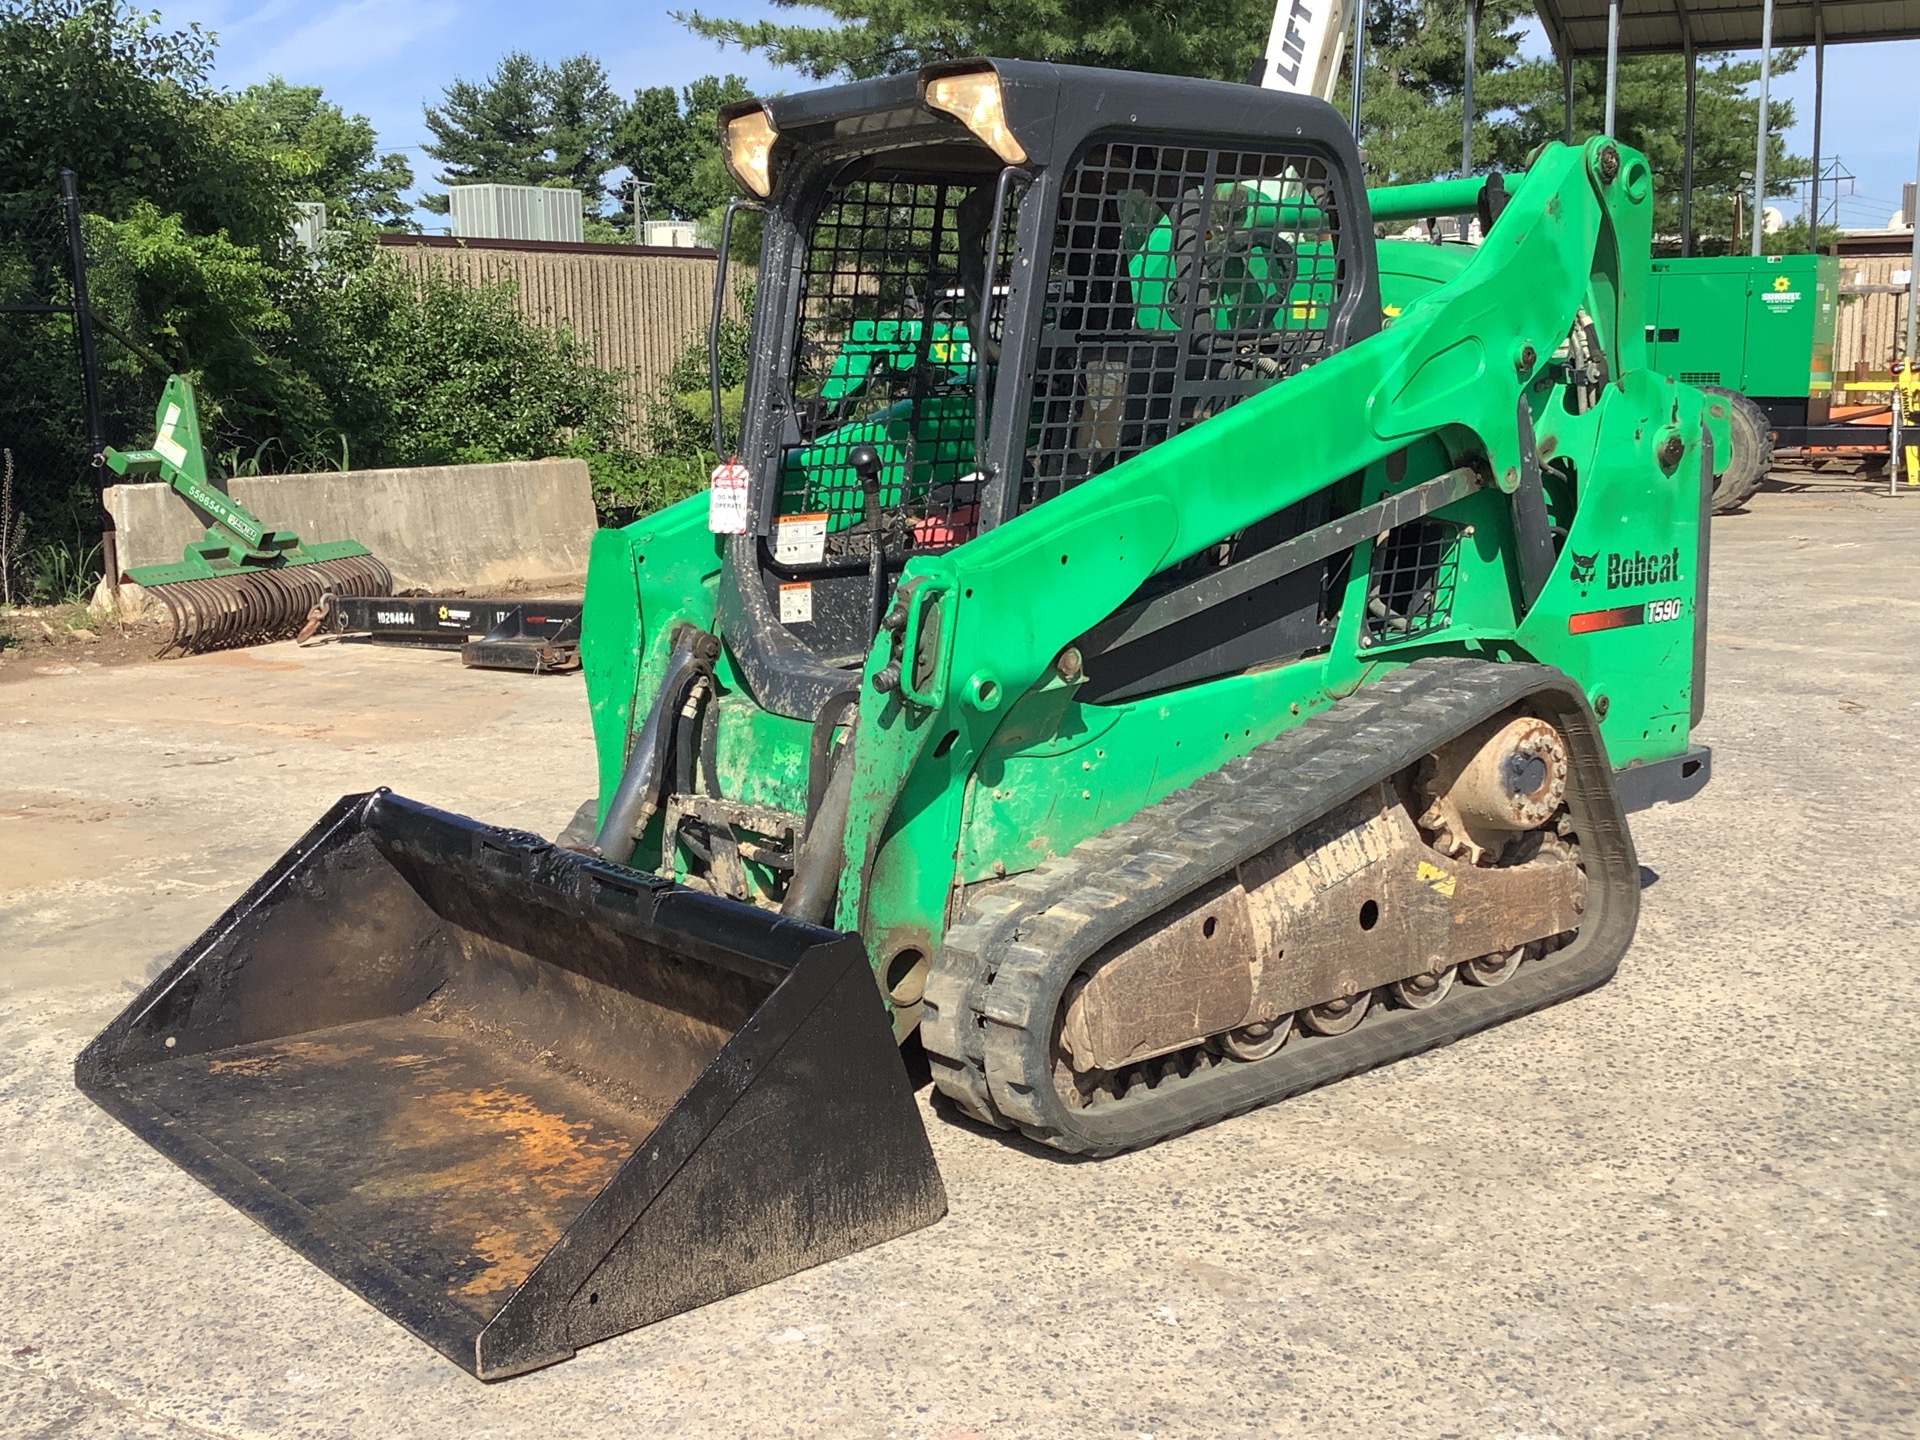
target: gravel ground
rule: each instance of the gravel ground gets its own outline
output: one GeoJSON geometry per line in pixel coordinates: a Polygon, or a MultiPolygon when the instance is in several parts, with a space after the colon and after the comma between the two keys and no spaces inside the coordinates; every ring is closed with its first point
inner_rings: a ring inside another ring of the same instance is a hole
{"type": "Polygon", "coordinates": [[[1836,486],[1763,496],[1715,526],[1708,741],[1718,775],[1701,799],[1635,820],[1647,885],[1640,937],[1615,982],[1593,995],[1439,1052],[1128,1157],[1067,1164],[923,1106],[953,1205],[948,1219],[911,1237],[583,1351],[574,1361],[494,1387],[476,1383],[200,1188],[77,1094],[69,1069],[76,1050],[339,794],[383,783],[432,803],[551,835],[593,784],[581,681],[465,672],[450,657],[332,644],[20,677],[0,695],[0,1175],[0,1435],[28,1437],[793,1435],[959,1437],[1327,1434],[1474,1437],[1920,1434],[1920,1173],[1912,1121],[1920,1011],[1911,937],[1920,926],[1920,853],[1905,815],[1920,795],[1920,697],[1912,678],[1920,616],[1920,502],[1836,486]]]}

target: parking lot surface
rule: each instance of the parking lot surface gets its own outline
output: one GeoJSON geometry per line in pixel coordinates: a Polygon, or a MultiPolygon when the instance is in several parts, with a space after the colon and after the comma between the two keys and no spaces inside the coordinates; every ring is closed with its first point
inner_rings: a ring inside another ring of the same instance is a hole
{"type": "Polygon", "coordinates": [[[1920,798],[1920,501],[1837,484],[1761,495],[1750,512],[1715,521],[1707,721],[1717,777],[1702,797],[1635,818],[1645,891],[1639,938],[1613,983],[1592,995],[1420,1058],[1114,1161],[1071,1164],[961,1122],[920,1094],[953,1209],[921,1233],[586,1350],[570,1362],[495,1386],[475,1382],[201,1188],[74,1091],[77,1050],[340,794],[379,786],[495,822],[554,835],[594,784],[581,680],[463,671],[453,657],[350,645],[278,646],[156,665],[69,667],[0,686],[0,1421],[4,1437],[997,1436],[1805,1436],[1920,1433],[1920,1157],[1913,1110],[1920,1062],[1920,848],[1913,835],[1920,798]]]}

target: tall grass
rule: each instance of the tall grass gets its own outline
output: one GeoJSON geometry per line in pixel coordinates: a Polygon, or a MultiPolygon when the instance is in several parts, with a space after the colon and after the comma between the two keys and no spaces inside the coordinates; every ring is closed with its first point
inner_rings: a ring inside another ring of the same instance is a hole
{"type": "Polygon", "coordinates": [[[59,606],[87,604],[104,567],[100,543],[90,543],[78,529],[72,541],[54,540],[27,546],[28,518],[13,507],[14,461],[12,449],[0,449],[0,604],[10,608],[19,605],[59,606]]]}
{"type": "Polygon", "coordinates": [[[52,541],[37,546],[27,553],[24,564],[32,603],[42,605],[82,605],[87,603],[103,571],[101,546],[97,543],[89,545],[80,534],[72,542],[52,541]]]}

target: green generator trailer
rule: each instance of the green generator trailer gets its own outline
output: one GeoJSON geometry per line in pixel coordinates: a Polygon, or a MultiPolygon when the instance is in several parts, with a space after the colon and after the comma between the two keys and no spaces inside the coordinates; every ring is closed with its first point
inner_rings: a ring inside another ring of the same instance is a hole
{"type": "Polygon", "coordinates": [[[1748,499],[1765,476],[1775,450],[1886,445],[1886,428],[1840,423],[1830,413],[1835,402],[1834,341],[1839,294],[1839,260],[1835,256],[1781,255],[1654,259],[1646,330],[1649,364],[1728,401],[1735,411],[1733,445],[1718,485],[1715,510],[1730,510],[1748,499]]]}
{"type": "Polygon", "coordinates": [[[1837,256],[1774,255],[1653,259],[1647,338],[1649,363],[1687,383],[1732,389],[1758,402],[1779,429],[1781,444],[1802,444],[1807,427],[1825,423],[1833,391],[1833,354],[1839,279],[1837,256]]]}
{"type": "Polygon", "coordinates": [[[1648,360],[1651,175],[1645,158],[1609,140],[1543,148],[1523,176],[1367,193],[1352,135],[1329,105],[1251,87],[1019,62],[974,61],[726,108],[726,153],[763,233],[742,446],[707,494],[595,537],[581,640],[601,787],[557,844],[380,792],[345,797],[79,1056],[79,1085],[155,1147],[475,1375],[495,1379],[564,1358],[580,1346],[935,1222],[947,1204],[898,1046],[918,1036],[945,1113],[1089,1157],[1153,1143],[1525,1015],[1607,982],[1635,934],[1640,877],[1626,814],[1701,787],[1709,508],[1728,411],[1648,360]],[[1489,233],[1473,252],[1375,240],[1375,223],[1480,211],[1489,233]]]}

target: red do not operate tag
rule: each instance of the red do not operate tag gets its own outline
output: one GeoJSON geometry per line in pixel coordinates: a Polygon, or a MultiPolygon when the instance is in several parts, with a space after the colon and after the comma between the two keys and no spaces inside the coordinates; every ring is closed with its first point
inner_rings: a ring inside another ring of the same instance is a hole
{"type": "Polygon", "coordinates": [[[730,456],[725,462],[715,467],[711,475],[708,524],[710,532],[718,534],[744,534],[748,528],[748,508],[749,472],[736,456],[730,456]]]}

